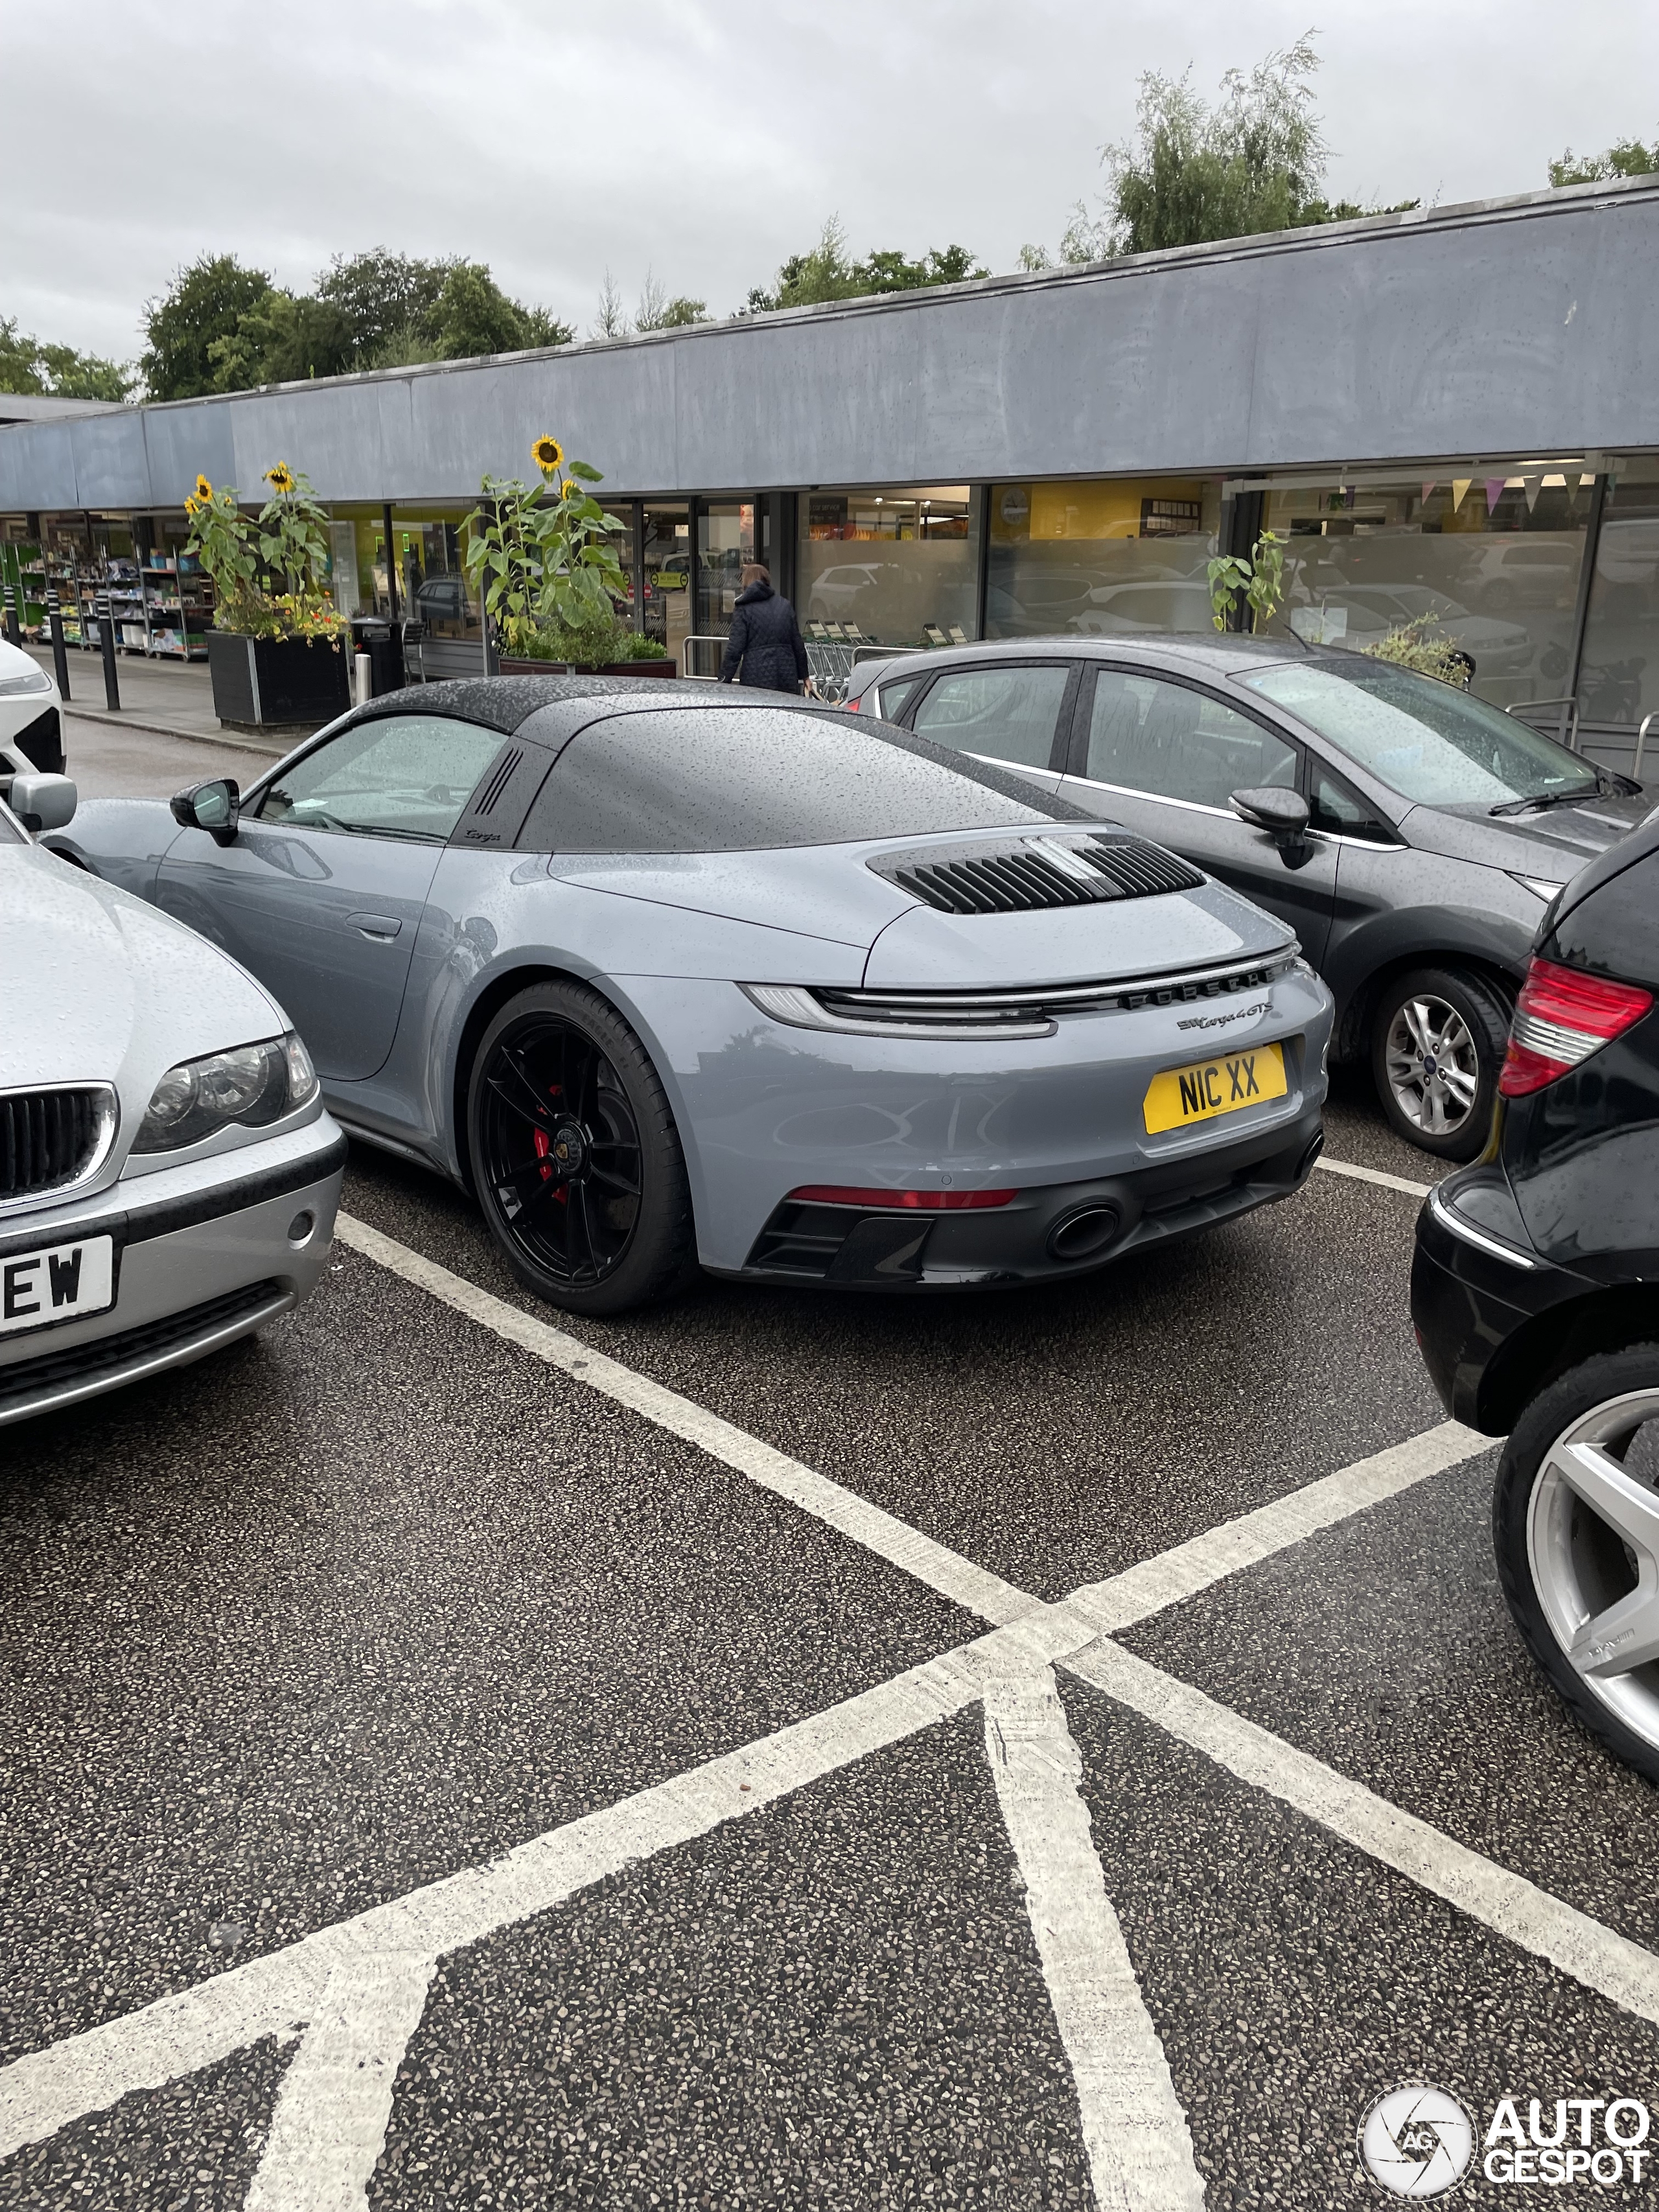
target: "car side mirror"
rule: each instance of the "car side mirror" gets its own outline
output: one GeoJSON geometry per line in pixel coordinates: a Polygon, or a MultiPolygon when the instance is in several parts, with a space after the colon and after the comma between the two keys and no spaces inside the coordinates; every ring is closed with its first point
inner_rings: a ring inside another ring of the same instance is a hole
{"type": "Polygon", "coordinates": [[[1306,799],[1297,793],[1277,786],[1236,791],[1229,801],[1238,817],[1249,825],[1270,834],[1287,867],[1298,868],[1310,857],[1311,850],[1307,836],[1310,811],[1306,799]]]}
{"type": "Polygon", "coordinates": [[[180,827],[199,829],[211,836],[219,845],[227,846],[235,840],[240,811],[240,787],[236,779],[221,778],[198,784],[175,795],[170,802],[170,811],[180,827]]]}
{"type": "Polygon", "coordinates": [[[36,834],[63,828],[70,823],[76,810],[78,797],[76,784],[66,775],[49,773],[20,773],[12,776],[6,802],[26,830],[36,834]]]}
{"type": "Polygon", "coordinates": [[[1250,826],[1266,830],[1279,842],[1298,843],[1304,838],[1309,821],[1309,805],[1303,795],[1283,787],[1273,787],[1236,791],[1231,794],[1230,803],[1239,817],[1250,826]]]}

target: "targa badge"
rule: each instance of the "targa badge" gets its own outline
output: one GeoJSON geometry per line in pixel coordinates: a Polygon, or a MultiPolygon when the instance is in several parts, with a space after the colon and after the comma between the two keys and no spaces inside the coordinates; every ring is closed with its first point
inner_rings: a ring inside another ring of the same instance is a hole
{"type": "Polygon", "coordinates": [[[1468,2171],[1476,2136],[1471,2116],[1459,2100],[1446,2091],[1426,2083],[1411,2082],[1395,2086],[1376,2100],[1366,2114],[1359,2132],[1359,2154],[1370,2177],[1387,2191],[1406,2198],[1431,2198],[1455,2186],[1468,2171]]]}

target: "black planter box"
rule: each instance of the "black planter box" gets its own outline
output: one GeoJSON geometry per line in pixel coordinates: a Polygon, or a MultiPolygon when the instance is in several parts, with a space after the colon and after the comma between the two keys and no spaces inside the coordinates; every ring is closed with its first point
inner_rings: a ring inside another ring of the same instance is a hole
{"type": "Polygon", "coordinates": [[[349,705],[346,654],[337,643],[325,640],[265,639],[212,630],[207,638],[216,715],[223,722],[246,726],[307,724],[315,727],[345,712],[349,705]]]}
{"type": "Polygon", "coordinates": [[[639,659],[608,664],[577,664],[530,659],[520,659],[503,655],[499,661],[499,673],[508,675],[574,672],[602,674],[615,677],[639,677],[678,679],[678,663],[671,657],[639,659]]]}

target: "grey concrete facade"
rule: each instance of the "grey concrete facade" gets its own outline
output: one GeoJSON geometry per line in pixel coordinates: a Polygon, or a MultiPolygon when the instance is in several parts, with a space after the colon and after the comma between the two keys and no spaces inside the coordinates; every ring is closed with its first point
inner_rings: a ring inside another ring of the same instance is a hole
{"type": "Polygon", "coordinates": [[[250,393],[0,427],[0,512],[178,507],[199,471],[254,495],[262,470],[279,456],[306,472],[326,502],[471,498],[483,473],[528,474],[530,438],[546,428],[604,471],[611,495],[1285,467],[1659,447],[1659,185],[1644,179],[1304,231],[567,349],[270,388],[250,393]]]}

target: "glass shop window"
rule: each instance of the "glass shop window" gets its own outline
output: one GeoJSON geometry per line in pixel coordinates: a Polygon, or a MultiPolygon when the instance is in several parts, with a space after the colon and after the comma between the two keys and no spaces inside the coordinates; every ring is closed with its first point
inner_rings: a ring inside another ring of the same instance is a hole
{"type": "Polygon", "coordinates": [[[1206,564],[1217,550],[1220,514],[1220,479],[1041,481],[991,486],[986,631],[990,637],[1071,635],[1111,636],[1206,630],[1211,627],[1206,564]]]}
{"type": "Polygon", "coordinates": [[[1453,643],[1474,660],[1474,694],[1502,707],[1561,695],[1570,681],[1572,637],[1593,483],[1577,461],[1398,483],[1268,489],[1263,522],[1285,538],[1285,602],[1271,628],[1359,651],[1410,625],[1428,639],[1453,643]]]}
{"type": "Polygon", "coordinates": [[[865,490],[826,488],[801,495],[797,594],[799,616],[809,642],[919,647],[965,642],[975,637],[978,548],[973,503],[968,485],[865,490]]]}

